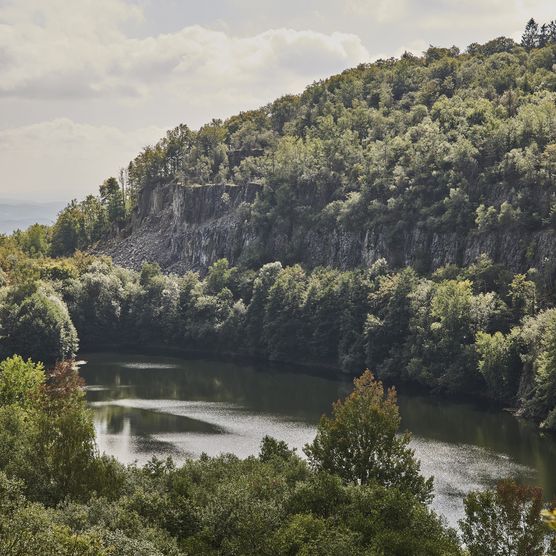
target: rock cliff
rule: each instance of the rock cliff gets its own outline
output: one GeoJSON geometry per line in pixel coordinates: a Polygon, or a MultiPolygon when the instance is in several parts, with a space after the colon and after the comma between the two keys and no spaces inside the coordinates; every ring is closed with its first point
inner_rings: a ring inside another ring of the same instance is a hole
{"type": "MultiPolygon", "coordinates": [[[[425,272],[450,263],[467,266],[483,253],[515,272],[524,272],[533,267],[552,277],[555,272],[556,233],[551,229],[525,233],[521,230],[485,233],[471,232],[466,235],[453,231],[431,233],[416,227],[393,236],[383,227],[376,226],[356,231],[321,224],[303,225],[288,230],[278,227],[257,230],[250,211],[262,187],[257,184],[238,185],[225,184],[194,186],[172,182],[158,184],[142,191],[129,228],[123,237],[115,238],[102,246],[102,252],[111,256],[120,265],[138,269],[144,261],[157,262],[165,271],[182,273],[188,270],[203,271],[218,258],[226,257],[232,264],[245,263],[260,264],[277,259],[288,264],[298,262],[310,267],[326,265],[344,269],[371,264],[382,257],[395,267],[411,265],[425,272]]],[[[311,195],[304,192],[303,204],[311,203],[311,195]]],[[[315,210],[323,202],[314,195],[315,210]]]]}

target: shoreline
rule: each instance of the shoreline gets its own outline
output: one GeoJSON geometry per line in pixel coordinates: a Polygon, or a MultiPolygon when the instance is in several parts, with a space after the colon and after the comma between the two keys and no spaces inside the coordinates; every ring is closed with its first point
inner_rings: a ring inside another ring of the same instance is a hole
{"type": "MultiPolygon", "coordinates": [[[[285,366],[311,376],[317,376],[328,379],[352,382],[360,373],[343,372],[338,366],[331,363],[321,362],[282,360],[270,360],[262,356],[228,351],[216,351],[196,349],[190,349],[160,344],[154,344],[139,346],[129,343],[103,343],[93,346],[87,344],[76,357],[83,358],[86,354],[115,353],[134,354],[156,356],[166,356],[187,359],[205,359],[217,362],[225,361],[252,366],[258,371],[262,370],[262,365],[267,369],[279,372],[286,372],[285,366]]],[[[509,413],[518,420],[534,424],[542,433],[555,434],[549,430],[542,430],[536,422],[519,414],[520,407],[510,407],[478,393],[453,393],[438,391],[416,382],[406,381],[395,383],[379,377],[386,388],[394,387],[399,395],[405,393],[421,395],[433,400],[469,403],[488,410],[501,411],[509,413]]]]}

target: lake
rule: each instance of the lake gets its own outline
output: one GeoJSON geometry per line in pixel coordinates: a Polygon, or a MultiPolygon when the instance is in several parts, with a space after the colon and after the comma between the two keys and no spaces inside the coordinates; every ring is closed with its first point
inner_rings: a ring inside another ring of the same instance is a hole
{"type": "MultiPolygon", "coordinates": [[[[258,453],[262,436],[269,435],[285,441],[300,452],[305,444],[313,439],[320,414],[330,411],[331,403],[351,391],[351,381],[306,374],[298,368],[260,364],[254,365],[199,359],[106,353],[84,355],[87,364],[80,368],[87,385],[87,399],[93,409],[99,449],[118,458],[121,462],[143,464],[153,456],[162,457],[171,456],[178,461],[205,453],[213,455],[229,451],[242,457],[258,453]]],[[[542,486],[548,498],[556,497],[556,437],[539,433],[534,426],[498,409],[488,409],[475,404],[441,400],[414,394],[401,388],[398,394],[403,428],[413,433],[412,445],[421,463],[423,475],[435,477],[435,499],[432,505],[454,526],[462,515],[462,497],[467,491],[493,485],[498,478],[511,477],[521,481],[542,486]]]]}

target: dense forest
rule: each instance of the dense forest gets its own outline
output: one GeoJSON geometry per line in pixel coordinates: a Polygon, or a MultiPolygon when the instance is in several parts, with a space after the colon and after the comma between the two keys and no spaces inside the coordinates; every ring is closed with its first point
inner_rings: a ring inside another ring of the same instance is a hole
{"type": "Polygon", "coordinates": [[[520,44],[504,37],[466,49],[430,47],[420,58],[411,54],[360,66],[308,87],[301,95],[284,97],[262,108],[192,130],[183,124],[143,151],[115,178],[107,178],[97,195],[69,203],[52,227],[37,225],[0,238],[0,541],[5,556],[94,555],[152,556],[167,555],[405,555],[542,556],[556,540],[541,520],[542,492],[506,481],[491,490],[468,494],[460,536],[430,509],[433,481],[422,476],[406,435],[401,433],[395,390],[385,391],[382,384],[411,383],[443,395],[476,397],[515,410],[547,431],[556,431],[556,259],[518,272],[483,254],[467,265],[448,264],[433,269],[426,251],[410,267],[395,259],[347,269],[301,266],[297,250],[306,231],[384,227],[393,246],[408,228],[476,235],[507,231],[556,230],[556,22],[541,26],[529,21],[520,44]],[[91,413],[87,409],[79,376],[72,363],[80,348],[95,349],[108,346],[198,351],[292,362],[359,375],[352,393],[321,419],[314,441],[299,455],[277,440],[264,438],[259,455],[242,460],[228,454],[183,464],[154,460],[143,468],[122,465],[96,451],[91,413]],[[229,183],[260,185],[256,200],[243,210],[258,239],[235,266],[220,258],[204,272],[166,273],[148,260],[136,271],[90,252],[128,235],[142,194],[163,182],[186,186],[229,183]],[[288,237],[288,257],[280,263],[272,259],[267,238],[281,231],[288,237]]]}
{"type": "Polygon", "coordinates": [[[479,395],[516,409],[548,429],[556,429],[556,365],[555,258],[549,258],[519,274],[481,255],[464,267],[449,265],[430,271],[424,261],[410,269],[391,261],[378,260],[370,267],[341,271],[331,268],[302,268],[296,264],[295,239],[313,225],[363,227],[380,222],[393,238],[406,227],[449,228],[461,234],[488,234],[490,230],[552,229],[556,194],[556,23],[540,26],[530,20],[519,45],[507,37],[469,46],[466,51],[430,47],[421,58],[410,55],[363,65],[311,86],[301,95],[282,98],[267,106],[192,131],[182,124],[154,146],[145,148],[118,178],[108,178],[100,187],[100,196],[69,204],[51,228],[36,225],[2,240],[0,317],[3,351],[52,361],[76,353],[77,333],[87,348],[115,342],[132,346],[169,345],[182,349],[235,353],[271,359],[332,366],[353,374],[368,366],[383,380],[413,382],[443,393],[479,395]],[[216,261],[205,274],[165,275],[148,262],[138,273],[78,254],[74,258],[50,260],[125,234],[142,192],[163,180],[194,184],[259,182],[263,186],[244,216],[256,224],[258,242],[246,255],[245,264],[233,268],[224,260],[216,261]],[[290,230],[289,261],[265,263],[265,238],[283,228],[290,230]],[[43,349],[40,327],[50,334],[43,349]],[[49,318],[59,322],[53,335],[49,318]]]}

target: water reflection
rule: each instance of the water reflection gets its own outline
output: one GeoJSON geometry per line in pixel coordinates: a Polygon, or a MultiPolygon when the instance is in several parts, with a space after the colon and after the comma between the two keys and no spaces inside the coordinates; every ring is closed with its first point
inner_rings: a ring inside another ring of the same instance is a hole
{"type": "Polygon", "coordinates": [[[91,404],[95,409],[95,420],[103,433],[115,435],[133,431],[135,435],[146,436],[156,434],[162,431],[173,433],[189,433],[196,432],[206,434],[224,434],[224,429],[201,420],[169,413],[161,412],[159,408],[144,409],[130,406],[100,402],[91,404]]]}
{"type": "MultiPolygon", "coordinates": [[[[532,423],[515,417],[507,412],[478,406],[474,404],[442,401],[422,396],[406,395],[402,393],[399,397],[400,408],[402,416],[402,426],[410,430],[416,439],[421,438],[436,444],[445,443],[454,445],[463,453],[471,449],[481,449],[482,458],[486,461],[499,458],[498,462],[493,461],[491,467],[496,471],[496,464],[500,470],[494,474],[494,479],[509,476],[530,484],[538,484],[542,486],[547,497],[556,497],[556,440],[555,436],[540,433],[532,423]]],[[[490,473],[477,471],[482,484],[489,482],[490,473]]]]}
{"type": "Polygon", "coordinates": [[[185,360],[157,357],[155,361],[139,356],[116,356],[108,354],[96,354],[86,357],[88,364],[81,370],[88,384],[88,400],[95,402],[111,401],[123,399],[184,400],[228,403],[258,412],[275,414],[302,421],[316,423],[321,414],[330,407],[331,402],[345,395],[351,388],[351,381],[329,380],[297,372],[285,372],[281,369],[272,369],[230,363],[200,360],[185,360]]]}
{"type": "MultiPolygon", "coordinates": [[[[351,382],[303,374],[293,369],[281,369],[202,360],[107,354],[95,354],[84,358],[89,362],[81,371],[88,384],[87,397],[94,411],[99,447],[122,461],[144,463],[153,455],[160,457],[171,455],[179,461],[187,457],[197,457],[204,452],[211,456],[228,451],[244,457],[258,452],[261,438],[266,434],[282,439],[299,450],[313,438],[316,424],[321,414],[329,410],[332,402],[346,394],[351,389],[351,382]]],[[[549,497],[556,496],[556,439],[540,435],[533,426],[501,411],[492,411],[469,404],[436,400],[402,391],[399,398],[403,426],[414,433],[413,444],[425,475],[435,477],[435,506],[454,525],[462,511],[461,498],[467,491],[493,484],[500,477],[512,477],[542,486],[549,497]]]]}

